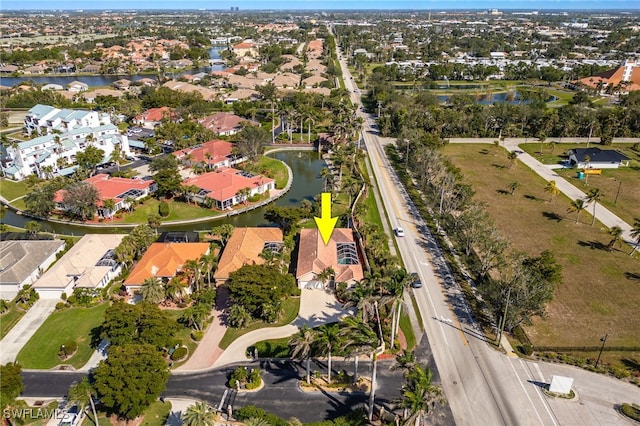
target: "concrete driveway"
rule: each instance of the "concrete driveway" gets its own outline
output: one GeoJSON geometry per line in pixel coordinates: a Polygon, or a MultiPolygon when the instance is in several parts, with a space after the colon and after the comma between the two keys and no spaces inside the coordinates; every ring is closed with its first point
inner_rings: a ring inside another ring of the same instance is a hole
{"type": "Polygon", "coordinates": [[[55,304],[61,300],[55,299],[51,300],[45,299],[40,299],[33,305],[21,319],[0,342],[1,343],[0,356],[0,364],[4,364],[15,361],[18,353],[52,312],[55,310],[55,304]]]}
{"type": "Polygon", "coordinates": [[[332,292],[325,291],[320,289],[302,289],[299,314],[298,316],[291,324],[279,327],[266,328],[255,330],[244,335],[235,340],[213,364],[216,368],[233,363],[247,360],[246,349],[257,342],[262,340],[283,338],[295,334],[304,325],[311,327],[316,327],[322,324],[336,322],[345,314],[351,313],[342,309],[342,305],[338,302],[332,292]]]}

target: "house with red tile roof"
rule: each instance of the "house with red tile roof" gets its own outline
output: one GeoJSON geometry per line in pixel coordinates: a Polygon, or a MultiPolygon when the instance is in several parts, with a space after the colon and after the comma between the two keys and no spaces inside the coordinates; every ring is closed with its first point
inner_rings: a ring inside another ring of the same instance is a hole
{"type": "Polygon", "coordinates": [[[214,275],[215,281],[217,285],[223,284],[229,277],[230,273],[235,271],[246,265],[261,265],[266,262],[265,258],[260,255],[265,251],[270,251],[278,254],[283,249],[283,234],[281,229],[273,227],[248,227],[246,228],[235,228],[231,237],[225,245],[223,253],[219,260],[217,269],[214,275]]]}
{"type": "Polygon", "coordinates": [[[301,229],[300,235],[296,276],[299,288],[320,288],[331,287],[340,282],[346,282],[349,286],[354,285],[363,279],[362,259],[354,238],[352,230],[347,228],[335,228],[328,244],[325,245],[317,228],[301,229]],[[333,279],[325,283],[317,278],[326,268],[332,268],[335,273],[333,279]]]}
{"type": "Polygon", "coordinates": [[[182,184],[185,187],[195,187],[199,189],[198,192],[190,194],[190,198],[195,201],[206,205],[210,205],[220,210],[229,209],[238,204],[246,202],[248,198],[258,194],[262,194],[275,188],[275,180],[261,175],[255,175],[232,168],[220,167],[215,171],[202,174],[198,176],[186,179],[182,184]]]}
{"type": "Polygon", "coordinates": [[[242,128],[242,123],[246,124],[259,125],[259,123],[255,121],[249,120],[231,113],[220,112],[206,117],[197,121],[207,129],[211,130],[219,135],[229,136],[238,133],[242,128]]]}
{"type": "Polygon", "coordinates": [[[621,66],[615,69],[611,70],[578,80],[581,85],[607,93],[619,93],[624,94],[631,91],[640,90],[640,61],[626,60],[621,66]]]}
{"type": "Polygon", "coordinates": [[[242,42],[235,45],[231,46],[231,51],[238,57],[250,56],[254,56],[258,54],[258,45],[248,40],[242,42]]]}
{"type": "MultiPolygon", "coordinates": [[[[129,208],[131,200],[138,200],[149,195],[157,190],[157,184],[152,180],[131,179],[118,177],[111,177],[107,174],[98,174],[83,181],[92,185],[97,189],[99,196],[97,215],[100,217],[108,218],[112,217],[115,212],[122,209],[129,208]],[[113,209],[109,209],[104,206],[104,201],[108,199],[114,200],[115,206],[113,209]]],[[[61,189],[55,193],[54,200],[57,209],[66,212],[67,208],[64,202],[65,190],[61,189]]]]}
{"type": "Polygon", "coordinates": [[[141,288],[145,280],[153,277],[161,279],[165,283],[180,273],[184,265],[187,261],[199,259],[203,255],[208,255],[210,248],[209,243],[173,243],[159,242],[151,244],[140,260],[137,263],[125,281],[124,285],[128,293],[132,294],[141,288]]]}
{"type": "Polygon", "coordinates": [[[133,119],[133,123],[147,128],[153,128],[161,123],[163,118],[172,114],[170,107],[162,107],[158,108],[153,108],[149,109],[138,115],[133,119]]]}
{"type": "Polygon", "coordinates": [[[221,167],[230,167],[246,161],[246,157],[243,157],[237,154],[233,154],[233,143],[221,140],[212,140],[202,144],[176,151],[172,154],[180,161],[184,164],[191,166],[195,164],[202,164],[208,169],[212,170],[221,167]]]}

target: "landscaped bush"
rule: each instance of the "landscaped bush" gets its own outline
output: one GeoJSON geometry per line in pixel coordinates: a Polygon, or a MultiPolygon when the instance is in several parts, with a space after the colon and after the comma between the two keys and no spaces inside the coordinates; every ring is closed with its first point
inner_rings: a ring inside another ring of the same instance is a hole
{"type": "Polygon", "coordinates": [[[1,299],[0,300],[0,314],[7,312],[9,309],[9,303],[7,300],[1,299]]]}
{"type": "Polygon", "coordinates": [[[65,308],[67,306],[65,302],[58,302],[55,307],[56,310],[61,310],[65,308]]]}
{"type": "Polygon", "coordinates": [[[611,374],[613,374],[616,378],[621,379],[627,378],[631,375],[629,371],[623,367],[615,366],[611,366],[610,369],[611,374]]]}
{"type": "Polygon", "coordinates": [[[239,409],[234,413],[236,418],[239,420],[247,420],[251,418],[262,419],[266,421],[269,425],[274,426],[288,426],[288,422],[281,418],[273,414],[265,412],[263,409],[253,406],[247,406],[239,409]]]}
{"type": "Polygon", "coordinates": [[[159,205],[158,210],[159,215],[162,217],[168,217],[170,213],[170,211],[168,203],[166,201],[162,200],[159,205]]]}
{"type": "Polygon", "coordinates": [[[170,358],[174,361],[180,360],[184,358],[187,354],[188,353],[188,349],[186,347],[182,346],[175,349],[170,358]]]}
{"type": "Polygon", "coordinates": [[[195,342],[201,341],[204,336],[204,331],[202,330],[195,330],[191,332],[191,337],[195,342]]]}
{"type": "Polygon", "coordinates": [[[628,417],[637,421],[640,421],[640,407],[636,404],[631,404],[625,403],[621,405],[620,409],[623,414],[628,417]]]}
{"type": "Polygon", "coordinates": [[[533,348],[530,344],[526,343],[524,343],[518,346],[518,351],[523,354],[527,356],[529,356],[533,354],[533,348]]]}

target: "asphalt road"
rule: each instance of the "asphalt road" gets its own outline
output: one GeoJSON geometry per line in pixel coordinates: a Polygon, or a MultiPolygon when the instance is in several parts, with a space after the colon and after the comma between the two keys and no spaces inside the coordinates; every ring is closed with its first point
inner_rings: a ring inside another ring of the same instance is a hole
{"type": "MultiPolygon", "coordinates": [[[[457,425],[618,425],[626,422],[616,411],[616,406],[623,402],[640,403],[640,393],[636,387],[610,377],[595,374],[575,367],[524,360],[517,357],[504,355],[487,342],[475,324],[465,300],[443,257],[439,247],[409,198],[385,155],[383,146],[395,140],[379,137],[373,115],[359,113],[365,119],[363,136],[383,201],[393,227],[402,226],[406,237],[396,238],[400,254],[408,270],[418,272],[424,285],[414,292],[441,379],[442,386],[457,425]],[[578,396],[573,400],[552,398],[543,393],[542,388],[558,375],[574,379],[572,388],[578,396]]],[[[361,105],[359,92],[355,90],[346,62],[341,60],[344,78],[354,104],[361,105]]]]}

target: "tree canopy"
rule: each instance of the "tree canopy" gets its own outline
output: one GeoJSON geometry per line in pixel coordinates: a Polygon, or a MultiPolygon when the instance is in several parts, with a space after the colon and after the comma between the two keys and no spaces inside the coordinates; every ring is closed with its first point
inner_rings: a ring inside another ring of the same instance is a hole
{"type": "Polygon", "coordinates": [[[120,417],[131,420],[142,414],[145,409],[155,401],[164,390],[170,374],[169,368],[162,356],[153,346],[141,344],[127,344],[122,346],[111,346],[106,360],[101,361],[93,373],[95,381],[94,386],[101,401],[106,407],[116,412],[120,417]]]}
{"type": "Polygon", "coordinates": [[[88,145],[84,150],[77,152],[76,157],[76,161],[79,166],[84,169],[93,171],[97,165],[101,164],[104,161],[105,151],[92,145],[88,145]]]}
{"type": "Polygon", "coordinates": [[[17,363],[7,363],[7,364],[0,366],[0,409],[4,409],[16,399],[24,389],[24,383],[21,374],[22,370],[20,365],[17,363]]]}
{"type": "Polygon", "coordinates": [[[282,273],[276,269],[261,265],[246,265],[238,270],[231,273],[226,285],[231,299],[236,303],[242,306],[255,318],[259,318],[269,322],[276,322],[281,309],[281,302],[283,298],[294,293],[296,289],[295,280],[291,275],[282,273]]]}
{"type": "Polygon", "coordinates": [[[116,302],[106,310],[103,324],[101,337],[109,339],[114,346],[137,343],[153,345],[157,349],[169,346],[178,327],[177,323],[165,312],[161,310],[155,305],[143,302],[135,305],[131,305],[121,302],[116,302]]]}
{"type": "Polygon", "coordinates": [[[158,186],[157,194],[160,195],[171,196],[180,189],[182,180],[178,168],[178,163],[176,157],[172,155],[166,155],[153,160],[149,167],[151,171],[157,172],[153,176],[154,180],[158,186]]]}
{"type": "Polygon", "coordinates": [[[65,188],[63,198],[63,202],[70,214],[77,217],[82,220],[86,220],[92,218],[95,214],[97,210],[96,204],[100,198],[99,197],[99,192],[95,186],[90,183],[81,181],[73,183],[65,188]]]}
{"type": "Polygon", "coordinates": [[[242,156],[246,156],[251,161],[255,161],[263,151],[263,145],[271,140],[271,134],[260,126],[250,125],[246,125],[237,135],[236,147],[238,151],[242,156]]]}

